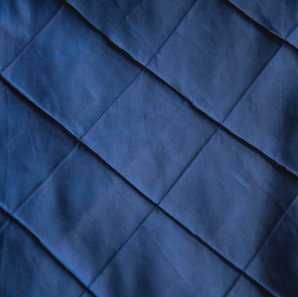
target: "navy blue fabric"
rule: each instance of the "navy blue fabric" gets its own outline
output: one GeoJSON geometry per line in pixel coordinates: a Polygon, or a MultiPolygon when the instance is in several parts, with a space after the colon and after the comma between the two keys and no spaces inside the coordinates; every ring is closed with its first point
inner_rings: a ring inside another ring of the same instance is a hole
{"type": "Polygon", "coordinates": [[[114,0],[45,0],[2,0],[0,4],[0,186],[0,297],[167,297],[209,296],[214,297],[291,297],[298,296],[298,19],[298,6],[296,0],[114,0]]]}

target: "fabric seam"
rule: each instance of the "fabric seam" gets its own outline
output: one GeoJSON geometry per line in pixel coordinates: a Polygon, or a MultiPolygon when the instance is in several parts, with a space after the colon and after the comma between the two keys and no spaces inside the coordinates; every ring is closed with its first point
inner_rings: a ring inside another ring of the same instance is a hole
{"type": "Polygon", "coordinates": [[[12,219],[18,223],[20,225],[32,236],[37,239],[46,251],[59,263],[74,277],[74,279],[78,281],[82,286],[85,290],[82,292],[86,292],[86,289],[90,292],[95,296],[97,297],[97,295],[91,290],[87,286],[81,278],[73,271],[69,268],[67,264],[66,264],[48,247],[40,237],[36,235],[34,231],[29,227],[20,219],[15,216],[14,213],[10,212],[1,204],[0,205],[0,209],[6,213],[9,217],[8,221],[9,220],[12,219]]]}

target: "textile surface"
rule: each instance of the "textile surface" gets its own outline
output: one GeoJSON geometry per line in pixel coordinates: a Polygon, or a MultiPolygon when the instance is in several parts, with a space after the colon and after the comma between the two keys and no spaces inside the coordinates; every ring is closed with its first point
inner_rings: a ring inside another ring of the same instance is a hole
{"type": "Polygon", "coordinates": [[[0,5],[0,234],[0,297],[69,297],[111,297],[256,296],[298,296],[298,4],[295,0],[68,0],[1,0],[0,5]]]}

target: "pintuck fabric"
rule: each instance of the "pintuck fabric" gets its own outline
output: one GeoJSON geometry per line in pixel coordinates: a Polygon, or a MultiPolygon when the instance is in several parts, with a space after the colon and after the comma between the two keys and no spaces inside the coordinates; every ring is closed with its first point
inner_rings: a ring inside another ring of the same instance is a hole
{"type": "Polygon", "coordinates": [[[118,0],[1,0],[0,5],[0,234],[0,297],[9,297],[225,297],[298,296],[298,2],[294,0],[118,0]]]}

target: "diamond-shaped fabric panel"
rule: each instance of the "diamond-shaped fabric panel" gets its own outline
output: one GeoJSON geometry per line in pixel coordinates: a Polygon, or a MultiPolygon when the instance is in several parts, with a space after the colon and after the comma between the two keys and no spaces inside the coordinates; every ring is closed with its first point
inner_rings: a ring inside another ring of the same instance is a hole
{"type": "Polygon", "coordinates": [[[283,296],[294,296],[298,290],[297,278],[298,278],[297,264],[298,258],[298,200],[297,197],[293,204],[276,227],[256,257],[249,266],[247,270],[247,273],[252,276],[261,283],[271,288],[276,295],[283,296]],[[279,272],[277,275],[277,269],[279,272]]]}
{"type": "Polygon", "coordinates": [[[204,296],[221,296],[237,278],[238,274],[235,270],[201,243],[191,236],[177,224],[167,218],[163,212],[159,211],[154,211],[150,217],[140,228],[133,239],[127,243],[125,250],[121,251],[112,261],[109,267],[105,270],[98,277],[91,286],[94,292],[102,293],[105,296],[198,296],[197,291],[204,296]],[[135,265],[139,258],[142,262],[142,265],[135,265]],[[222,280],[223,273],[226,277],[224,283],[222,280]],[[192,256],[194,252],[198,252],[197,257],[192,256]],[[131,283],[132,278],[135,280],[135,284],[131,283]],[[217,283],[217,286],[213,286],[212,283],[217,283]]]}
{"type": "Polygon", "coordinates": [[[232,7],[217,0],[198,0],[169,40],[148,67],[160,76],[187,97],[190,101],[217,120],[222,122],[239,99],[282,44],[278,39],[270,35],[247,19],[232,7]]]}
{"type": "Polygon", "coordinates": [[[297,156],[298,146],[298,120],[297,116],[298,108],[298,103],[297,99],[298,93],[298,87],[297,83],[298,75],[298,50],[287,44],[285,44],[262,73],[257,81],[246,94],[243,99],[228,118],[225,123],[226,127],[257,147],[271,157],[298,174],[298,160],[297,156]],[[276,77],[280,78],[277,81],[276,77]]]}
{"type": "Polygon", "coordinates": [[[155,296],[289,297],[298,296],[297,219],[298,209],[297,100],[298,7],[295,1],[200,0],[65,0],[3,0],[0,7],[0,297],[38,297],[49,296],[78,297],[155,296]]]}
{"type": "Polygon", "coordinates": [[[0,119],[1,123],[0,128],[2,137],[0,150],[1,158],[0,201],[5,207],[12,211],[16,208],[27,198],[37,185],[43,181],[57,165],[60,161],[75,145],[75,139],[65,131],[62,126],[54,122],[40,110],[27,102],[25,98],[12,88],[1,78],[0,81],[0,98],[3,116],[0,119]],[[21,181],[16,183],[16,180],[21,181]]]}
{"type": "Polygon", "coordinates": [[[90,151],[78,145],[69,157],[49,179],[35,192],[31,198],[17,213],[17,217],[34,231],[56,254],[60,256],[71,270],[76,271],[84,282],[89,283],[100,270],[105,266],[109,259],[125,241],[128,236],[134,231],[148,213],[153,209],[153,205],[112,170],[90,151]],[[43,220],[47,220],[47,224],[42,224],[43,220]]]}
{"type": "Polygon", "coordinates": [[[167,211],[235,264],[243,269],[270,233],[276,223],[298,193],[298,184],[297,179],[273,166],[252,150],[230,137],[227,133],[220,130],[184,174],[161,203],[161,207],[167,211]],[[238,236],[243,233],[247,236],[238,236]]]}
{"type": "Polygon", "coordinates": [[[153,0],[149,1],[129,0],[116,1],[96,0],[91,0],[87,2],[83,0],[68,0],[67,2],[73,6],[85,16],[88,21],[101,30],[114,42],[127,51],[135,58],[143,64],[147,64],[157,51],[161,45],[169,36],[192,6],[195,0],[176,0],[174,5],[172,0],[153,0]]]}
{"type": "Polygon", "coordinates": [[[202,114],[197,112],[192,106],[159,80],[148,72],[144,72],[135,82],[104,115],[94,126],[83,140],[88,145],[124,176],[155,202],[159,201],[179,176],[181,172],[204,145],[216,130],[216,125],[202,114]],[[183,127],[179,124],[183,122],[183,127]]]}
{"type": "Polygon", "coordinates": [[[63,0],[45,0],[41,1],[37,0],[1,0],[0,5],[0,37],[1,41],[0,54],[0,70],[4,69],[24,48],[47,24],[59,9],[62,4],[63,0]]]}
{"type": "Polygon", "coordinates": [[[0,287],[0,296],[51,296],[55,297],[62,296],[79,296],[84,290],[82,284],[75,279],[67,270],[62,267],[60,263],[47,253],[37,239],[27,233],[25,229],[13,222],[9,222],[6,228],[1,232],[0,239],[0,253],[1,257],[0,274],[1,278],[0,287]]]}
{"type": "Polygon", "coordinates": [[[39,106],[44,109],[74,134],[78,137],[83,136],[98,117],[126,86],[141,70],[138,66],[111,43],[107,43],[105,39],[99,34],[72,8],[66,4],[45,29],[26,49],[17,59],[14,63],[3,72],[4,77],[17,87],[21,92],[28,96],[39,106]],[[59,49],[55,46],[59,43],[59,49]],[[20,76],[21,71],[24,75],[20,76]]]}

